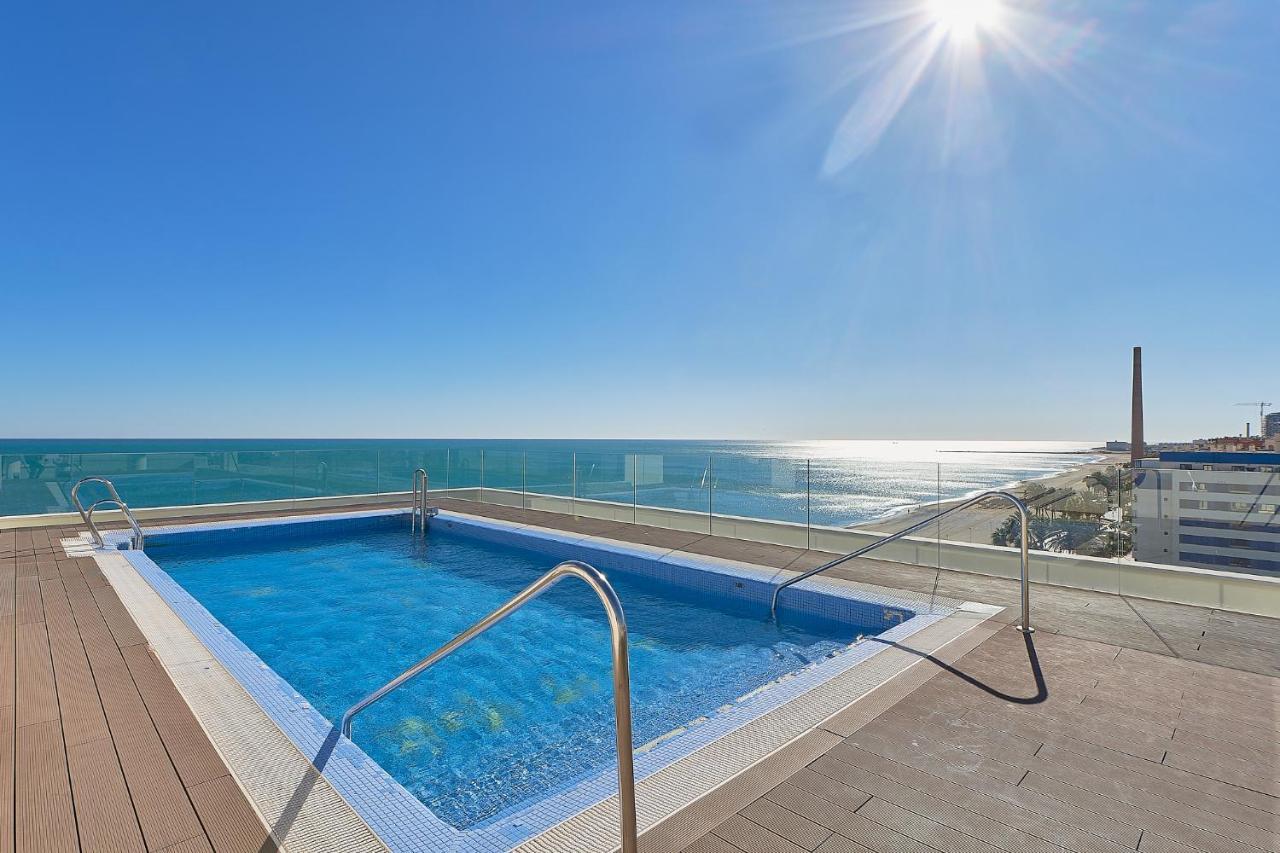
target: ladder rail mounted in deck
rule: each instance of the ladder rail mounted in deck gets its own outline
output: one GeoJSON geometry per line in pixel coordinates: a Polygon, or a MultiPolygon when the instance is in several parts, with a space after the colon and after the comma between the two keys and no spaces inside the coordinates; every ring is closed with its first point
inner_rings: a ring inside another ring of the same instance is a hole
{"type": "Polygon", "coordinates": [[[568,560],[559,564],[496,610],[349,708],[341,718],[341,733],[351,739],[354,716],[402,686],[524,606],[561,580],[571,577],[581,580],[594,591],[604,607],[610,625],[613,680],[621,845],[621,853],[637,853],[637,824],[635,800],[632,727],[627,626],[623,609],[614,589],[602,572],[583,562],[568,560]]]}
{"type": "Polygon", "coordinates": [[[132,528],[133,538],[132,546],[136,550],[143,550],[145,543],[144,533],[137,519],[128,505],[120,496],[113,483],[109,478],[98,476],[83,477],[73,485],[71,491],[71,500],[91,534],[95,543],[100,546],[105,545],[105,540],[93,520],[93,512],[100,507],[107,505],[114,505],[120,510],[132,528]],[[110,497],[97,500],[86,509],[79,497],[79,490],[86,484],[95,482],[105,485],[110,497]]]}
{"type": "Polygon", "coordinates": [[[950,514],[992,498],[1004,500],[1012,504],[1018,513],[1020,521],[1020,565],[1021,621],[1017,628],[1027,635],[1034,631],[1030,621],[1029,560],[1029,513],[1026,503],[1020,498],[1007,491],[992,490],[984,492],[935,514],[898,532],[885,537],[782,582],[773,589],[770,605],[771,617],[776,619],[779,595],[785,588],[907,536],[950,514]]]}

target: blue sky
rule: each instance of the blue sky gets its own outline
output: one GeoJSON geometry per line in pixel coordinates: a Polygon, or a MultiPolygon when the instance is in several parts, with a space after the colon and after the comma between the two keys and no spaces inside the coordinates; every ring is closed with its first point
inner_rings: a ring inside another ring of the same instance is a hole
{"type": "Polygon", "coordinates": [[[1232,403],[1280,396],[1276,341],[1280,318],[1280,51],[1280,6],[1267,0],[1004,0],[998,16],[970,31],[941,25],[929,0],[825,3],[647,2],[633,3],[51,3],[10,6],[0,51],[0,361],[3,371],[0,436],[463,436],[1101,439],[1126,434],[1129,347],[1145,346],[1149,436],[1160,438],[1238,432],[1257,414],[1232,403]]]}

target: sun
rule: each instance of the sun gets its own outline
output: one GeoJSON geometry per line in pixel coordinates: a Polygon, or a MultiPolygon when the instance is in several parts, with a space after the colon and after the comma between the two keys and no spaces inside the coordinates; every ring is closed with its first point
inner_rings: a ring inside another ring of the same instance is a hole
{"type": "Polygon", "coordinates": [[[928,12],[935,25],[952,37],[963,38],[972,37],[980,30],[998,26],[1002,10],[1002,3],[998,0],[928,0],[928,12]]]}

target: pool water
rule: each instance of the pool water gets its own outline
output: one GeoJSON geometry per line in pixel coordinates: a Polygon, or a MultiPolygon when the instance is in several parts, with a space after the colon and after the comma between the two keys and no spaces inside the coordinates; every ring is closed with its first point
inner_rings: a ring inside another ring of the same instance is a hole
{"type": "MultiPolygon", "coordinates": [[[[558,562],[545,554],[491,543],[437,526],[422,540],[395,528],[281,541],[159,541],[147,550],[156,562],[329,720],[337,722],[346,708],[513,596],[558,562]]],[[[609,629],[598,598],[586,586],[570,578],[356,718],[353,740],[437,815],[460,829],[476,827],[531,800],[614,766],[609,629]]],[[[782,625],[771,621],[760,603],[729,599],[614,571],[609,576],[624,606],[629,630],[635,744],[639,746],[718,709],[760,686],[847,647],[860,634],[878,633],[884,625],[840,625],[788,618],[782,625]]]]}

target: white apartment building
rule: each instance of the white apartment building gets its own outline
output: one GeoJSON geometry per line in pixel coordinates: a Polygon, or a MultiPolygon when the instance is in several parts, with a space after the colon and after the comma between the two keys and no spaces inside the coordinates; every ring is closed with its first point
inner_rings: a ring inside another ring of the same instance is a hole
{"type": "Polygon", "coordinates": [[[1164,452],[1156,459],[1142,459],[1135,470],[1133,518],[1135,524],[1134,557],[1142,561],[1280,576],[1280,452],[1164,452]]]}

